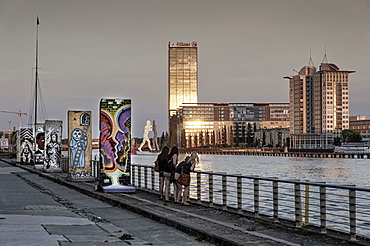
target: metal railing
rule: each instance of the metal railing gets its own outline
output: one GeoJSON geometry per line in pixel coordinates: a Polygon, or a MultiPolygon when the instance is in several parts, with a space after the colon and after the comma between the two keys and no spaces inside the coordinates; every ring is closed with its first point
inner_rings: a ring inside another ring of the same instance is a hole
{"type": "MultiPolygon", "coordinates": [[[[370,189],[322,183],[317,183],[295,180],[282,180],[272,177],[267,178],[255,176],[234,175],[222,173],[196,171],[191,173],[190,198],[201,204],[206,204],[210,207],[218,206],[225,210],[233,210],[240,214],[247,213],[253,213],[255,217],[265,216],[274,221],[286,220],[294,223],[296,227],[312,226],[324,235],[329,230],[348,234],[348,240],[355,240],[359,237],[370,239],[370,189]]],[[[158,191],[158,173],[154,172],[153,166],[131,164],[131,178],[133,186],[149,190],[158,191]]]]}

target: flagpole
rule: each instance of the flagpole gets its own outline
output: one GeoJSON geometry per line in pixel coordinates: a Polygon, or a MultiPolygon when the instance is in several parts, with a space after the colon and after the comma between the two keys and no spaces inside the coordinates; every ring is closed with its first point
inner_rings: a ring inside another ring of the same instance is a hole
{"type": "Polygon", "coordinates": [[[38,90],[38,30],[39,22],[39,18],[37,15],[37,22],[36,39],[36,64],[35,81],[35,104],[34,113],[35,111],[34,118],[34,134],[35,140],[34,138],[35,144],[35,151],[36,149],[36,133],[37,115],[37,110],[38,104],[37,106],[38,90]]]}

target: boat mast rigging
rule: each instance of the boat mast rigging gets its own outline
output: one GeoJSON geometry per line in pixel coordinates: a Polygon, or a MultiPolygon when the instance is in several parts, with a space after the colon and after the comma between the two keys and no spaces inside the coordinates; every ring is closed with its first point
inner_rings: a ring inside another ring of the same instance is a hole
{"type": "Polygon", "coordinates": [[[39,18],[37,15],[36,38],[36,57],[35,61],[36,65],[35,70],[35,77],[33,77],[31,85],[32,90],[31,91],[30,111],[30,116],[29,118],[28,125],[33,126],[34,132],[36,134],[36,130],[38,121],[42,123],[42,119],[46,119],[47,118],[47,114],[44,102],[42,97],[42,93],[39,78],[39,68],[40,70],[39,63],[39,25],[40,23],[39,18]],[[40,115],[41,117],[41,122],[40,119],[40,115]]]}

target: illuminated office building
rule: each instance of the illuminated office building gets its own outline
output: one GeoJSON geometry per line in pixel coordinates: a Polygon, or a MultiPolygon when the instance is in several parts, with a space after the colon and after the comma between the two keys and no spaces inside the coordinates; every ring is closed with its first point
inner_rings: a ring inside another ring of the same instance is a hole
{"type": "Polygon", "coordinates": [[[198,103],[198,63],[197,42],[188,43],[178,42],[175,44],[169,44],[168,51],[168,98],[168,103],[169,117],[170,117],[176,114],[176,110],[179,108],[182,103],[198,103]]]}
{"type": "Polygon", "coordinates": [[[206,146],[217,145],[231,145],[247,141],[248,131],[248,127],[253,127],[253,132],[263,129],[270,129],[283,128],[287,129],[289,126],[289,103],[184,103],[177,112],[176,118],[177,120],[177,132],[179,132],[177,140],[178,145],[184,147],[206,146]]]}

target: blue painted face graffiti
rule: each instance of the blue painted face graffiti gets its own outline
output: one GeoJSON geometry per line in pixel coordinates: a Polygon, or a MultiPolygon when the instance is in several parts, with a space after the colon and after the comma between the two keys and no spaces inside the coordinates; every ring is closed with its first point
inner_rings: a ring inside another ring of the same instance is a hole
{"type": "Polygon", "coordinates": [[[72,169],[80,168],[84,168],[85,166],[85,151],[87,147],[88,143],[87,141],[87,137],[82,130],[82,129],[77,128],[72,131],[69,145],[70,153],[71,153],[70,157],[71,157],[70,161],[72,169]]]}

